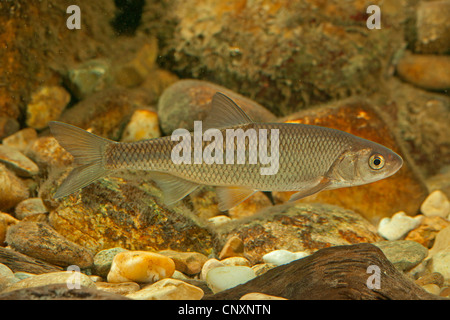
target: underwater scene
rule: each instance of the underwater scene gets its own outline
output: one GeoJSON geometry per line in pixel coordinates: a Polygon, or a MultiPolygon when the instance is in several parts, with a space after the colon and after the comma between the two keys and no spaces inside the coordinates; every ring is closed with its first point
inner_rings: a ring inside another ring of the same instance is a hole
{"type": "Polygon", "coordinates": [[[181,300],[168,313],[206,317],[282,314],[286,300],[450,300],[450,0],[75,0],[0,0],[0,300],[181,300]]]}

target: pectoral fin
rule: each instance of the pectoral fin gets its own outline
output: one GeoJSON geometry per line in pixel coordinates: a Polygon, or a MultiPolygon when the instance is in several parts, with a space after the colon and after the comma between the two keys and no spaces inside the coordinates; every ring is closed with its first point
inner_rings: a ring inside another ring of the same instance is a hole
{"type": "Polygon", "coordinates": [[[164,198],[164,202],[168,205],[172,204],[182,199],[195,190],[199,185],[195,183],[186,180],[166,173],[156,172],[152,172],[151,177],[161,189],[163,193],[164,198]]]}
{"type": "Polygon", "coordinates": [[[221,211],[225,211],[239,204],[256,192],[255,190],[249,188],[243,187],[216,187],[216,190],[219,202],[218,209],[221,211]]]}
{"type": "Polygon", "coordinates": [[[290,197],[289,202],[291,202],[299,200],[306,197],[317,193],[323,190],[329,186],[331,185],[331,181],[327,178],[325,177],[320,178],[317,182],[312,183],[304,187],[306,188],[294,194],[290,197]]]}

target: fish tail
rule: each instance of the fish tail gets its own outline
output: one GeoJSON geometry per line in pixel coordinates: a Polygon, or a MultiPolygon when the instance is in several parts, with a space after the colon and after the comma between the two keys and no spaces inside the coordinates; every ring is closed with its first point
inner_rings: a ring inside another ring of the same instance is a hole
{"type": "Polygon", "coordinates": [[[74,164],[79,165],[72,170],[54,195],[55,200],[75,192],[97,180],[107,175],[109,172],[105,165],[105,150],[107,146],[115,142],[101,137],[74,126],[56,121],[49,122],[50,130],[60,145],[74,156],[74,164]]]}

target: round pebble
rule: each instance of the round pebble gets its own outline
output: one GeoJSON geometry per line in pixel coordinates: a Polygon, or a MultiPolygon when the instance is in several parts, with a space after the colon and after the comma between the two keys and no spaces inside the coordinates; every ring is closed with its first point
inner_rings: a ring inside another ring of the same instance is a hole
{"type": "Polygon", "coordinates": [[[206,281],[209,288],[215,293],[231,288],[244,283],[256,277],[255,273],[250,267],[242,266],[226,266],[222,267],[218,267],[211,269],[208,273],[206,277],[206,281]]]}
{"type": "Polygon", "coordinates": [[[163,255],[144,251],[127,251],[118,253],[114,258],[112,264],[111,269],[107,277],[108,282],[116,283],[123,282],[128,282],[149,283],[158,281],[158,280],[172,276],[175,270],[175,264],[173,260],[163,255]]]}
{"type": "Polygon", "coordinates": [[[206,277],[209,271],[214,268],[219,267],[221,267],[226,266],[223,263],[216,259],[212,258],[212,259],[207,260],[204,264],[202,268],[201,274],[201,278],[202,280],[206,280],[206,277]]]}
{"type": "Polygon", "coordinates": [[[128,298],[139,300],[200,300],[204,295],[203,290],[193,285],[187,283],[183,281],[174,279],[163,279],[151,285],[149,285],[140,290],[133,293],[127,295],[128,298]]]}
{"type": "Polygon", "coordinates": [[[402,211],[395,214],[390,218],[383,218],[380,222],[378,228],[378,233],[383,237],[388,240],[397,240],[401,239],[410,231],[419,226],[423,219],[423,215],[419,215],[415,217],[406,216],[405,212],[402,211]]]}
{"type": "Polygon", "coordinates": [[[118,253],[128,251],[128,250],[118,247],[114,248],[112,248],[103,250],[97,253],[94,257],[94,265],[93,263],[94,273],[102,277],[106,277],[111,268],[112,263],[114,258],[118,253]]]}
{"type": "Polygon", "coordinates": [[[422,288],[428,292],[437,295],[439,295],[440,291],[440,287],[435,284],[427,284],[422,286],[422,288]]]}
{"type": "Polygon", "coordinates": [[[16,280],[13,272],[10,268],[5,265],[0,263],[0,292],[9,285],[15,282],[16,280]]]}
{"type": "Polygon", "coordinates": [[[426,216],[437,216],[445,218],[450,214],[450,202],[446,195],[440,190],[435,190],[427,197],[421,206],[420,211],[426,216]]]}
{"type": "Polygon", "coordinates": [[[223,225],[227,223],[231,222],[232,219],[229,217],[224,215],[220,215],[208,219],[209,222],[211,223],[216,227],[223,225]]]}
{"type": "Polygon", "coordinates": [[[286,299],[281,297],[270,295],[265,294],[261,293],[254,292],[246,294],[239,299],[241,300],[288,300],[286,299]]]}
{"type": "Polygon", "coordinates": [[[291,262],[295,260],[303,258],[309,255],[309,253],[300,251],[301,252],[293,252],[286,250],[275,250],[271,252],[264,255],[263,258],[264,262],[276,265],[277,266],[290,263],[291,262]]]}
{"type": "Polygon", "coordinates": [[[156,112],[151,110],[145,109],[140,109],[135,111],[134,112],[130,121],[125,128],[122,137],[121,142],[131,142],[143,140],[156,138],[162,136],[159,127],[158,116],[156,112]]]}

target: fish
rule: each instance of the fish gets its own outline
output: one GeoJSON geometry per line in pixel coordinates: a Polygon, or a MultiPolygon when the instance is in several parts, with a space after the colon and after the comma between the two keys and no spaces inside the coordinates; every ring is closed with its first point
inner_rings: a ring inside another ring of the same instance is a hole
{"type": "Polygon", "coordinates": [[[179,201],[201,186],[207,185],[216,187],[219,211],[229,210],[259,191],[267,192],[278,191],[296,191],[288,201],[295,201],[325,190],[363,185],[387,178],[396,173],[403,165],[402,157],[387,147],[340,130],[312,125],[280,122],[268,123],[254,122],[232,99],[217,91],[212,99],[210,112],[204,121],[195,121],[194,133],[181,128],[176,130],[169,136],[134,142],[117,142],[99,136],[72,125],[56,121],[48,122],[51,132],[61,146],[73,155],[75,166],[55,193],[54,198],[58,199],[67,196],[116,171],[125,169],[150,171],[150,177],[162,190],[165,204],[171,205],[179,201]]]}

